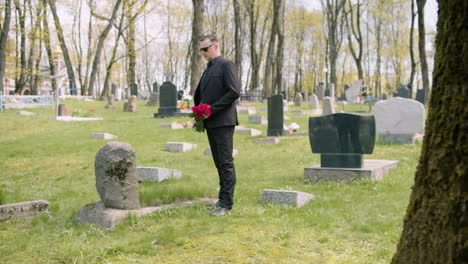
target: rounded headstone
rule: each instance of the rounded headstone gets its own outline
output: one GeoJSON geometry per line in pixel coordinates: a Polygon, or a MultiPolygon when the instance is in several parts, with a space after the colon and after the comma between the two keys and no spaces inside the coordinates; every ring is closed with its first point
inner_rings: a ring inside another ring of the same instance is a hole
{"type": "Polygon", "coordinates": [[[113,141],[108,143],[97,152],[95,162],[96,187],[102,201],[106,207],[118,209],[136,209],[140,208],[138,186],[138,180],[136,170],[136,155],[134,149],[130,144],[116,141],[113,141]]]}
{"type": "Polygon", "coordinates": [[[296,94],[294,98],[294,102],[295,106],[300,106],[302,105],[303,97],[301,93],[299,92],[297,93],[296,94]]]}
{"type": "Polygon", "coordinates": [[[372,107],[372,113],[375,117],[376,121],[376,128],[378,133],[399,134],[403,134],[424,133],[424,115],[425,109],[423,104],[415,100],[405,98],[397,97],[392,99],[379,101],[372,107]]]}

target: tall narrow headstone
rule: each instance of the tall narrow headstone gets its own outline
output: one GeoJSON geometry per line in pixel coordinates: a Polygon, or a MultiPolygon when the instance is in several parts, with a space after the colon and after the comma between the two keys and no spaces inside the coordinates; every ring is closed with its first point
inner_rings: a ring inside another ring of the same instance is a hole
{"type": "Polygon", "coordinates": [[[328,84],[329,86],[329,90],[330,94],[329,97],[331,97],[331,98],[334,102],[335,98],[335,84],[333,83],[328,84]]]}
{"type": "Polygon", "coordinates": [[[313,94],[309,96],[309,103],[312,109],[314,109],[314,110],[319,108],[319,102],[317,96],[314,94],[313,94]]]}
{"type": "Polygon", "coordinates": [[[172,116],[176,113],[180,112],[180,110],[177,106],[177,89],[175,85],[171,82],[170,81],[166,81],[161,85],[160,89],[160,93],[159,102],[160,106],[158,109],[158,113],[154,114],[154,117],[165,117],[172,116]]]}
{"type": "Polygon", "coordinates": [[[410,98],[410,92],[408,88],[404,85],[400,85],[400,87],[399,87],[396,95],[399,97],[406,98],[410,98]]]}
{"type": "Polygon", "coordinates": [[[154,82],[153,85],[153,93],[159,93],[159,86],[157,82],[154,82]]]}
{"type": "Polygon", "coordinates": [[[134,82],[131,86],[131,96],[138,96],[138,85],[135,83],[134,82]]]}
{"type": "Polygon", "coordinates": [[[363,116],[344,113],[338,113],[320,117],[309,117],[309,137],[312,153],[321,153],[321,167],[361,168],[363,164],[362,154],[372,154],[375,143],[375,121],[374,116],[363,116]]]}
{"type": "Polygon", "coordinates": [[[134,150],[131,145],[123,142],[112,141],[108,143],[96,153],[95,164],[96,187],[102,201],[107,208],[124,209],[140,209],[138,186],[138,179],[136,171],[136,155],[134,150]]]}
{"type": "Polygon", "coordinates": [[[300,106],[302,105],[303,97],[302,93],[298,92],[297,92],[294,98],[294,102],[295,106],[300,106]]]}
{"type": "Polygon", "coordinates": [[[426,97],[426,93],[424,89],[418,89],[416,93],[416,100],[424,105],[425,105],[426,97]]]}
{"type": "Polygon", "coordinates": [[[108,104],[104,107],[107,108],[115,108],[115,97],[112,93],[111,95],[108,95],[107,98],[108,104]]]}
{"type": "Polygon", "coordinates": [[[333,114],[335,113],[334,104],[334,103],[331,97],[326,97],[323,99],[323,103],[322,110],[323,110],[322,114],[324,115],[328,115],[333,114]]]}
{"type": "Polygon", "coordinates": [[[117,87],[115,83],[112,83],[111,88],[111,94],[115,96],[116,95],[116,91],[117,87]]]}
{"type": "Polygon", "coordinates": [[[315,92],[317,96],[319,101],[321,101],[325,95],[325,87],[323,82],[320,82],[318,86],[316,88],[316,92],[315,92]]]}
{"type": "Polygon", "coordinates": [[[363,84],[362,80],[356,80],[358,81],[354,81],[351,85],[350,88],[345,91],[346,101],[349,103],[358,103],[361,92],[361,88],[363,84]]]}
{"type": "Polygon", "coordinates": [[[121,101],[122,99],[122,89],[118,88],[116,88],[115,93],[115,98],[117,101],[121,101]]]}
{"type": "Polygon", "coordinates": [[[283,103],[283,99],[282,95],[278,94],[268,98],[268,125],[267,136],[282,136],[284,132],[284,124],[283,103]]]}
{"type": "Polygon", "coordinates": [[[128,112],[136,112],[137,110],[137,96],[132,95],[129,99],[128,102],[128,112]]]}

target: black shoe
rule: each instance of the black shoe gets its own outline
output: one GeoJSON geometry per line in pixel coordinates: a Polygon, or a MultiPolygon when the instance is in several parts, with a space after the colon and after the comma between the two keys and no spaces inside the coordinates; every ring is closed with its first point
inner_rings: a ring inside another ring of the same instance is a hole
{"type": "Polygon", "coordinates": [[[223,207],[220,207],[219,209],[214,212],[213,212],[209,215],[214,216],[222,216],[226,214],[231,210],[223,207]]]}
{"type": "Polygon", "coordinates": [[[218,200],[215,204],[207,207],[207,210],[214,210],[222,207],[222,203],[219,201],[218,200]]]}

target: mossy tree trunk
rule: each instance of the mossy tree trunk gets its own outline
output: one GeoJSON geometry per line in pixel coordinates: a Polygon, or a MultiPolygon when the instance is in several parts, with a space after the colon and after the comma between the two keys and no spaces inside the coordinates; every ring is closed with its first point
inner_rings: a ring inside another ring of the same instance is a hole
{"type": "Polygon", "coordinates": [[[402,263],[406,264],[417,263],[468,263],[468,132],[468,0],[439,0],[439,13],[433,83],[425,134],[419,163],[415,177],[415,181],[404,223],[404,227],[397,250],[391,263],[402,263]]]}

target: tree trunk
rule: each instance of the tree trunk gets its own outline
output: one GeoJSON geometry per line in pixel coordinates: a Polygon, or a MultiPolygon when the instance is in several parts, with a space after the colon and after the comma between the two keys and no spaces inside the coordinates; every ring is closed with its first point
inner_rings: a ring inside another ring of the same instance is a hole
{"type": "Polygon", "coordinates": [[[200,79],[203,65],[202,57],[199,51],[199,39],[203,31],[204,13],[205,13],[204,6],[204,0],[192,0],[193,4],[193,18],[192,25],[191,56],[191,66],[190,89],[190,94],[193,95],[200,79]]]}
{"type": "Polygon", "coordinates": [[[349,12],[344,12],[345,16],[345,20],[347,25],[348,31],[348,44],[353,58],[355,62],[358,73],[358,80],[364,80],[364,76],[362,64],[363,46],[363,40],[361,28],[361,5],[360,0],[357,1],[356,7],[353,6],[351,0],[348,0],[349,6],[349,12]],[[356,51],[353,44],[352,37],[357,41],[358,46],[356,51]],[[356,8],[356,15],[354,15],[354,9],[356,8]]]}
{"type": "Polygon", "coordinates": [[[21,4],[18,0],[14,0],[18,16],[21,42],[20,47],[20,73],[19,77],[16,81],[15,93],[21,93],[21,92],[26,84],[27,74],[26,48],[26,43],[25,20],[25,14],[26,10],[25,6],[26,2],[25,1],[22,9],[21,4]]]}
{"type": "Polygon", "coordinates": [[[0,35],[0,92],[3,93],[4,91],[3,82],[5,73],[6,55],[6,47],[9,30],[10,26],[11,16],[11,0],[6,0],[5,3],[4,9],[5,9],[4,21],[3,22],[2,29],[0,35]]]}
{"type": "Polygon", "coordinates": [[[44,12],[43,21],[44,40],[46,51],[48,56],[48,60],[50,71],[52,89],[54,92],[57,91],[57,81],[55,77],[56,74],[54,61],[53,54],[50,41],[50,32],[48,22],[46,0],[41,0],[43,5],[44,12]]]}
{"type": "Polygon", "coordinates": [[[51,11],[53,15],[57,34],[63,55],[67,71],[69,84],[70,93],[73,94],[74,89],[76,89],[76,85],[73,68],[72,64],[65,41],[62,28],[60,22],[59,17],[57,13],[55,4],[55,0],[48,0],[51,11]]]}
{"type": "Polygon", "coordinates": [[[414,1],[416,0],[411,0],[411,18],[410,37],[410,41],[409,45],[411,64],[411,69],[410,78],[407,86],[410,90],[410,99],[412,96],[412,89],[414,81],[414,78],[416,70],[416,65],[414,53],[414,26],[416,14],[415,12],[414,1]]]}
{"type": "Polygon", "coordinates": [[[418,43],[419,51],[419,58],[421,66],[421,72],[423,84],[423,88],[425,91],[426,96],[426,100],[428,100],[430,94],[429,83],[428,67],[426,55],[425,44],[425,34],[424,11],[424,7],[427,0],[416,0],[417,5],[418,9],[418,27],[419,39],[418,43]]]}
{"type": "MultiPolygon", "coordinates": [[[[251,75],[251,89],[256,89],[259,85],[259,64],[260,62],[258,58],[261,56],[257,52],[257,28],[258,16],[258,12],[254,12],[259,9],[256,7],[256,3],[254,0],[250,0],[250,2],[248,6],[250,22],[250,50],[252,70],[251,75]]],[[[267,87],[263,87],[264,91],[268,88],[267,87]]]]}
{"type": "Polygon", "coordinates": [[[467,137],[468,125],[468,75],[466,74],[468,62],[468,51],[466,47],[468,32],[468,2],[464,0],[447,0],[439,2],[438,20],[433,85],[421,154],[415,177],[415,181],[407,210],[402,233],[397,250],[392,260],[392,264],[433,263],[447,264],[468,263],[468,173],[467,137]]]}
{"type": "Polygon", "coordinates": [[[126,44],[127,52],[128,67],[127,72],[127,84],[129,88],[136,82],[136,62],[135,39],[135,22],[136,18],[133,14],[133,8],[137,1],[132,0],[127,2],[127,8],[126,13],[128,25],[127,26],[127,40],[126,44]]]}
{"type": "Polygon", "coordinates": [[[285,4],[283,0],[277,0],[277,7],[279,10],[278,19],[276,24],[277,28],[276,32],[278,37],[278,40],[276,52],[276,64],[275,62],[276,69],[275,84],[271,87],[275,87],[274,92],[276,89],[276,94],[279,94],[283,89],[283,76],[282,71],[283,73],[284,53],[284,22],[285,4]]]}
{"type": "Polygon", "coordinates": [[[117,34],[112,52],[112,54],[109,62],[106,68],[106,73],[103,87],[104,87],[101,93],[101,97],[106,97],[111,94],[109,87],[113,64],[117,61],[115,59],[117,51],[120,38],[123,35],[119,33],[122,32],[122,28],[124,19],[123,13],[117,29],[117,34]]]}
{"type": "Polygon", "coordinates": [[[36,95],[38,94],[36,82],[39,71],[37,70],[39,63],[41,53],[39,48],[38,51],[36,45],[36,41],[38,38],[40,43],[41,38],[37,36],[38,32],[42,32],[40,28],[41,16],[41,12],[42,10],[40,1],[37,5],[36,10],[36,21],[34,24],[32,19],[33,15],[32,12],[33,8],[31,2],[29,2],[29,6],[31,18],[31,28],[32,28],[30,36],[30,49],[28,61],[29,83],[29,87],[31,90],[31,94],[36,95]],[[39,54],[34,54],[37,50],[39,54]],[[35,64],[34,62],[35,59],[35,64]]]}
{"type": "Polygon", "coordinates": [[[242,37],[241,39],[242,26],[240,9],[239,0],[233,0],[234,15],[235,27],[235,37],[234,35],[235,43],[235,63],[237,67],[239,80],[242,80],[242,37]]]}
{"type": "Polygon", "coordinates": [[[104,42],[114,23],[118,9],[122,0],[117,0],[113,8],[112,14],[110,19],[106,27],[101,34],[100,34],[93,64],[88,87],[89,94],[93,94],[94,87],[94,83],[96,78],[96,75],[98,70],[98,66],[100,61],[100,57],[104,43],[104,42]]]}

